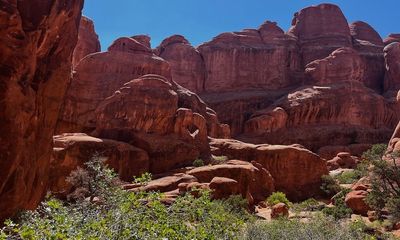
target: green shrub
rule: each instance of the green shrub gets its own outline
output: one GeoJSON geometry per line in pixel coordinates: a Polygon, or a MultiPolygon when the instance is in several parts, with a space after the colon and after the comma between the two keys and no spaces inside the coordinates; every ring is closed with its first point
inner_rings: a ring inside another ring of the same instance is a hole
{"type": "Polygon", "coordinates": [[[211,162],[211,164],[216,165],[226,163],[224,162],[228,161],[228,157],[226,156],[213,156],[211,162]]]}
{"type": "Polygon", "coordinates": [[[268,197],[266,201],[268,205],[273,206],[279,203],[283,203],[287,205],[289,207],[291,206],[291,202],[287,199],[286,195],[282,192],[274,192],[268,197]]]}
{"type": "Polygon", "coordinates": [[[210,192],[205,191],[197,198],[189,194],[178,197],[174,203],[168,206],[162,203],[162,194],[151,192],[128,192],[115,185],[115,176],[100,164],[100,161],[95,160],[89,166],[86,176],[93,194],[90,199],[78,199],[73,202],[65,202],[52,198],[45,201],[39,206],[37,210],[24,212],[15,222],[9,220],[5,222],[5,227],[0,230],[0,239],[238,239],[240,232],[244,229],[246,220],[251,222],[252,218],[241,205],[243,201],[237,196],[227,200],[210,201],[210,192]]]}
{"type": "Polygon", "coordinates": [[[340,184],[352,184],[358,181],[361,177],[359,174],[356,170],[351,170],[353,171],[345,171],[340,174],[334,178],[339,181],[340,184]]]}
{"type": "Polygon", "coordinates": [[[327,216],[319,215],[314,218],[306,222],[303,222],[297,219],[288,220],[282,219],[269,222],[262,221],[258,221],[252,224],[248,224],[245,234],[244,239],[253,240],[296,240],[300,239],[319,240],[354,240],[377,239],[365,233],[364,233],[362,229],[352,228],[348,225],[342,224],[327,216]]]}
{"type": "Polygon", "coordinates": [[[293,204],[293,209],[296,211],[317,211],[321,210],[326,206],[322,203],[321,203],[313,198],[311,198],[299,203],[293,204]]]}
{"type": "Polygon", "coordinates": [[[333,197],[334,205],[333,207],[328,207],[323,209],[322,212],[326,215],[331,216],[335,219],[341,219],[350,217],[352,213],[352,210],[346,206],[345,201],[345,196],[351,191],[347,189],[344,189],[333,197]]]}
{"type": "Polygon", "coordinates": [[[138,177],[135,177],[133,183],[140,184],[145,184],[149,183],[152,179],[152,174],[147,172],[145,173],[144,173],[138,177]]]}
{"type": "Polygon", "coordinates": [[[365,153],[364,157],[369,160],[372,165],[372,171],[370,175],[371,191],[367,197],[366,201],[373,209],[377,211],[378,215],[381,216],[383,208],[388,211],[393,222],[400,220],[400,167],[398,163],[399,156],[398,152],[387,155],[383,158],[385,151],[385,146],[377,145],[365,153]]]}
{"type": "Polygon", "coordinates": [[[321,185],[321,189],[326,195],[331,196],[336,194],[341,191],[341,187],[333,177],[329,175],[323,175],[321,178],[322,181],[321,185]]]}
{"type": "Polygon", "coordinates": [[[196,167],[200,167],[204,166],[204,161],[201,159],[196,159],[195,161],[194,159],[193,166],[196,167]]]}

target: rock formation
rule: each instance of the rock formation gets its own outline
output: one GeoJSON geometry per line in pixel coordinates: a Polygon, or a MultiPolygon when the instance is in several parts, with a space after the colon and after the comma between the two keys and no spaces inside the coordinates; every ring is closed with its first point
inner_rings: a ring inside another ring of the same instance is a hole
{"type": "Polygon", "coordinates": [[[211,41],[201,45],[197,48],[203,58],[207,74],[202,92],[224,92],[236,90],[257,89],[277,89],[286,87],[296,85],[297,79],[293,77],[300,69],[299,56],[295,38],[287,35],[274,23],[270,22],[266,22],[257,29],[247,29],[240,32],[226,33],[220,34],[211,41]]]}
{"type": "MultiPolygon", "coordinates": [[[[393,34],[383,41],[377,32],[367,23],[359,21],[349,24],[339,8],[331,4],[323,4],[306,8],[295,14],[291,27],[286,34],[275,22],[266,21],[259,28],[221,34],[195,49],[183,36],[175,35],[166,39],[155,49],[151,49],[150,37],[146,35],[118,38],[105,52],[101,52],[93,22],[86,18],[79,19],[83,1],[30,1],[0,0],[0,124],[0,220],[24,208],[34,208],[41,199],[47,188],[62,195],[68,192],[67,175],[97,153],[108,159],[106,163],[118,172],[122,180],[131,181],[133,176],[148,171],[157,175],[146,187],[129,184],[123,186],[130,191],[155,190],[165,192],[169,200],[181,193],[197,188],[213,190],[213,198],[225,198],[233,194],[241,194],[251,205],[265,199],[273,190],[284,191],[292,201],[319,195],[321,176],[328,173],[326,158],[330,168],[352,166],[357,159],[351,155],[359,155],[373,143],[386,142],[400,118],[399,104],[393,99],[400,86],[399,35],[393,34]],[[227,156],[230,161],[196,168],[192,167],[194,159],[202,159],[205,164],[211,163],[212,156],[227,156]],[[245,142],[229,139],[231,134],[245,142]],[[52,162],[52,137],[55,133],[52,162]],[[74,68],[71,79],[71,60],[74,68]]],[[[356,209],[363,194],[355,193],[345,201],[356,209]]],[[[392,150],[398,148],[399,126],[389,143],[392,150]]]]}
{"type": "Polygon", "coordinates": [[[384,50],[385,59],[386,67],[386,71],[384,89],[386,91],[392,91],[396,93],[400,88],[400,42],[393,42],[385,47],[384,50]]]}
{"type": "Polygon", "coordinates": [[[294,145],[289,146],[271,145],[263,144],[259,145],[249,144],[234,140],[220,139],[215,139],[209,143],[212,146],[214,155],[219,155],[226,156],[231,159],[240,159],[248,161],[254,161],[258,163],[270,173],[275,182],[275,186],[276,190],[286,193],[289,198],[293,200],[300,200],[311,196],[316,195],[320,192],[321,176],[328,173],[325,161],[317,155],[306,149],[300,146],[294,145]],[[302,169],[301,172],[297,170],[302,169]]]}
{"type": "Polygon", "coordinates": [[[79,0],[64,1],[60,0],[0,0],[0,130],[0,221],[21,209],[34,208],[42,198],[46,191],[52,145],[52,138],[57,120],[57,116],[68,84],[70,75],[72,54],[77,41],[79,23],[83,1],[79,0]]]}
{"type": "Polygon", "coordinates": [[[82,59],[86,56],[92,53],[100,52],[101,50],[100,42],[97,33],[96,35],[94,24],[92,20],[86,17],[82,16],[79,28],[78,41],[73,54],[72,65],[75,67],[80,61],[82,59]]]}
{"type": "Polygon", "coordinates": [[[292,26],[288,33],[293,36],[297,37],[301,53],[303,66],[315,60],[325,58],[332,52],[338,48],[343,47],[351,47],[352,45],[350,30],[346,19],[339,7],[332,4],[321,4],[319,5],[305,8],[295,14],[292,22],[292,26]]]}
{"type": "MultiPolygon", "coordinates": [[[[352,147],[357,153],[372,143],[386,141],[399,118],[398,106],[393,99],[394,93],[398,88],[396,84],[398,63],[395,45],[387,46],[384,52],[384,45],[396,41],[398,35],[392,34],[385,42],[369,24],[359,21],[349,24],[339,7],[331,4],[321,4],[303,9],[294,15],[291,29],[286,33],[274,23],[267,21],[257,29],[248,29],[238,32],[224,33],[194,49],[182,36],[173,36],[167,39],[158,48],[157,54],[171,63],[171,72],[178,78],[181,85],[194,91],[217,113],[220,121],[230,125],[232,135],[237,138],[258,143],[284,144],[299,143],[317,152],[320,148],[332,147],[347,148],[352,147]],[[326,136],[320,138],[310,133],[314,132],[313,124],[326,136]],[[350,107],[353,115],[364,114],[353,118],[348,121],[346,112],[350,107]],[[315,105],[308,105],[312,102],[323,104],[325,110],[320,112],[315,105]],[[322,139],[334,135],[341,136],[330,143],[322,139]],[[318,111],[314,117],[317,122],[311,124],[306,119],[318,111]],[[293,132],[292,119],[303,119],[295,125],[297,130],[293,132]],[[300,117],[296,112],[288,109],[300,109],[305,114],[300,117]],[[371,112],[362,106],[372,105],[371,112]],[[317,89],[318,95],[312,86],[324,86],[317,89]],[[169,52],[161,55],[160,49],[169,52]],[[362,123],[355,118],[363,118],[362,123]],[[267,136],[260,140],[259,135],[267,136]],[[323,97],[325,103],[320,103],[323,97]]],[[[332,158],[340,151],[336,151],[327,157],[332,158]]]]}
{"type": "Polygon", "coordinates": [[[157,49],[157,54],[164,59],[170,63],[171,67],[172,74],[172,78],[179,84],[194,92],[201,92],[204,87],[205,75],[205,67],[201,56],[199,52],[193,47],[189,43],[183,36],[178,35],[174,35],[164,40],[157,49]]]}
{"type": "Polygon", "coordinates": [[[390,34],[387,38],[384,39],[384,43],[385,45],[389,45],[391,43],[396,42],[400,42],[400,35],[398,32],[397,34],[393,33],[394,34],[390,34]]]}
{"type": "Polygon", "coordinates": [[[95,53],[81,60],[80,64],[76,67],[64,103],[57,132],[59,133],[72,132],[88,132],[95,129],[95,111],[101,101],[110,96],[127,82],[146,74],[158,74],[169,79],[171,78],[169,64],[164,60],[152,54],[151,49],[131,38],[119,38],[109,48],[108,52],[95,53]]]}
{"type": "Polygon", "coordinates": [[[49,190],[62,197],[69,193],[69,185],[66,180],[70,173],[78,167],[85,168],[85,163],[89,161],[91,157],[105,158],[106,164],[115,170],[121,180],[128,181],[132,181],[134,176],[139,176],[144,173],[149,171],[149,158],[146,152],[129,144],[112,140],[95,138],[84,134],[74,133],[76,134],[66,134],[54,136],[54,150],[53,157],[50,163],[49,190]]]}

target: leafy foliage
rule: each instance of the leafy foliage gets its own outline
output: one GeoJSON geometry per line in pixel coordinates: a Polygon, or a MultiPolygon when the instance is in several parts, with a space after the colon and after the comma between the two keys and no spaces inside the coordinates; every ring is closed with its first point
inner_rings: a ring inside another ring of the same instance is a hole
{"type": "Polygon", "coordinates": [[[372,165],[372,172],[370,176],[371,187],[371,191],[367,198],[367,202],[372,208],[378,212],[378,215],[382,215],[383,210],[387,210],[393,219],[393,221],[400,221],[400,166],[398,166],[399,154],[397,153],[393,153],[384,157],[386,146],[384,145],[374,145],[373,148],[368,151],[363,156],[370,161],[372,165]]]}
{"type": "Polygon", "coordinates": [[[228,162],[228,157],[226,156],[213,156],[211,160],[211,164],[214,165],[222,164],[226,162],[227,160],[228,162]]]}
{"type": "Polygon", "coordinates": [[[283,203],[287,205],[286,206],[290,207],[292,205],[290,201],[287,199],[286,195],[282,192],[273,192],[267,199],[267,204],[271,206],[275,205],[279,203],[283,203]]]}
{"type": "Polygon", "coordinates": [[[288,240],[308,239],[311,240],[315,239],[322,240],[340,240],[344,239],[348,240],[377,239],[363,232],[363,229],[359,228],[354,228],[349,225],[342,224],[329,217],[323,215],[319,215],[307,222],[296,219],[289,220],[281,219],[270,222],[260,221],[248,225],[245,235],[245,239],[252,240],[262,240],[266,239],[271,240],[279,240],[283,239],[288,240]]]}
{"type": "Polygon", "coordinates": [[[296,211],[317,211],[321,210],[326,206],[322,203],[321,203],[315,199],[314,198],[310,198],[300,203],[297,203],[293,205],[293,209],[296,211]]]}
{"type": "Polygon", "coordinates": [[[201,159],[196,159],[195,161],[194,159],[193,166],[196,167],[201,167],[205,165],[203,160],[201,159]]]}
{"type": "Polygon", "coordinates": [[[333,197],[334,205],[333,207],[328,207],[323,209],[322,212],[327,215],[331,216],[336,220],[350,217],[352,213],[352,210],[346,206],[345,201],[345,196],[351,191],[347,189],[343,189],[342,191],[337,194],[333,197]]]}
{"type": "Polygon", "coordinates": [[[336,194],[341,191],[341,187],[340,186],[332,176],[328,175],[324,175],[321,177],[322,183],[320,188],[326,195],[331,196],[336,194]]]}
{"type": "Polygon", "coordinates": [[[353,171],[345,171],[340,174],[334,178],[338,180],[340,184],[350,184],[354,183],[361,178],[355,170],[351,170],[353,171]]]}
{"type": "Polygon", "coordinates": [[[240,231],[245,227],[245,221],[250,221],[251,217],[243,207],[241,199],[234,198],[223,201],[210,201],[210,192],[204,191],[197,199],[190,194],[178,197],[174,203],[168,206],[162,203],[163,195],[158,193],[132,192],[124,191],[115,184],[115,175],[105,167],[97,158],[87,165],[87,170],[80,170],[79,174],[74,175],[79,179],[70,179],[77,186],[85,187],[89,189],[82,198],[76,198],[74,202],[64,202],[51,198],[42,203],[36,211],[28,211],[22,214],[16,222],[6,221],[4,228],[0,230],[0,239],[237,239],[240,231]],[[84,182],[81,174],[84,173],[84,182]]]}
{"type": "Polygon", "coordinates": [[[147,172],[145,173],[144,173],[140,176],[139,177],[135,177],[133,182],[137,184],[146,184],[152,180],[152,174],[147,172]]]}

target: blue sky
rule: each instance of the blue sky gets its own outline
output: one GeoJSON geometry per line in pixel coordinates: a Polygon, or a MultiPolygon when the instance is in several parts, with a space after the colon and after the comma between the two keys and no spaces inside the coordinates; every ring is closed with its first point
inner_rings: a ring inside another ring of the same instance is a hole
{"type": "MultiPolygon", "coordinates": [[[[103,50],[107,48],[114,39],[123,36],[130,36],[140,34],[148,34],[152,39],[152,47],[156,47],[165,38],[174,34],[184,35],[192,44],[196,46],[223,32],[236,31],[246,28],[256,28],[266,20],[276,21],[281,28],[286,31],[289,27],[294,13],[305,7],[322,3],[327,1],[307,0],[113,0],[85,0],[84,15],[94,20],[97,33],[99,34],[103,50]]],[[[400,32],[400,0],[332,0],[328,3],[333,3],[341,7],[349,23],[358,20],[366,21],[377,30],[384,39],[389,33],[400,32]]]]}

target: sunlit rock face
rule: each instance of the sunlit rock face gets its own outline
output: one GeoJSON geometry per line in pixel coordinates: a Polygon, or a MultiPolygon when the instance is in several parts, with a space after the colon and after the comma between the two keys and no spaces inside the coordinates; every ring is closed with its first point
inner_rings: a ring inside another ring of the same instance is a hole
{"type": "Polygon", "coordinates": [[[73,66],[76,66],[79,62],[82,59],[86,56],[92,53],[100,52],[101,48],[99,38],[95,31],[95,29],[94,24],[92,20],[84,16],[82,16],[79,28],[78,41],[76,46],[74,50],[72,62],[73,66]]]}
{"type": "Polygon", "coordinates": [[[368,146],[372,143],[386,141],[400,116],[395,98],[398,88],[396,81],[397,73],[396,45],[388,44],[398,41],[398,34],[392,34],[384,41],[376,30],[366,22],[356,21],[350,24],[338,6],[331,4],[321,4],[315,6],[307,7],[294,14],[291,28],[286,33],[275,23],[267,21],[257,29],[247,29],[236,32],[223,33],[193,49],[182,36],[173,36],[165,40],[158,50],[171,43],[168,53],[162,56],[171,63],[171,71],[180,76],[180,84],[197,93],[209,106],[215,110],[221,122],[230,124],[232,136],[240,139],[257,143],[286,144],[299,143],[316,151],[330,148],[343,149],[351,148],[359,155],[358,146],[368,146]],[[181,56],[191,56],[189,50],[198,57],[184,60],[181,56]],[[329,136],[334,136],[335,141],[325,141],[329,136]],[[348,119],[346,111],[350,111],[352,117],[348,119]],[[316,131],[323,135],[318,138],[316,131]],[[363,114],[363,121],[358,114],[363,114]],[[301,108],[303,113],[296,112],[301,108]],[[317,103],[323,99],[324,103],[317,103]],[[372,106],[367,109],[363,106],[372,106]]]}

